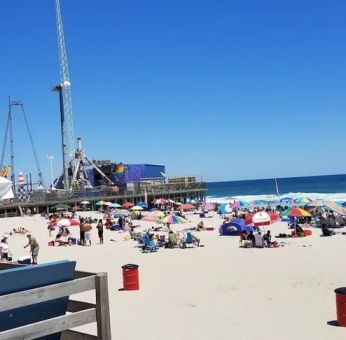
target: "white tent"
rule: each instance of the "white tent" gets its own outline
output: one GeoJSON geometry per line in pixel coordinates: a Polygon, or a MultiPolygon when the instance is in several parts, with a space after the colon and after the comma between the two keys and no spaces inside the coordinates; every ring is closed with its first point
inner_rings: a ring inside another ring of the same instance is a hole
{"type": "Polygon", "coordinates": [[[12,189],[12,182],[9,180],[5,178],[0,176],[0,200],[8,199],[12,199],[14,196],[12,189]]]}

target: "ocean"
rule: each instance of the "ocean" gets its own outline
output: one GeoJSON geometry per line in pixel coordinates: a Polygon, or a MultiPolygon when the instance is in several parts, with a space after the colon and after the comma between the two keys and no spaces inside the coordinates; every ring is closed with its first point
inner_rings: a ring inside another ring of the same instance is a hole
{"type": "MultiPolygon", "coordinates": [[[[279,191],[279,198],[288,197],[294,198],[305,197],[312,199],[326,199],[336,201],[346,201],[346,175],[326,175],[324,176],[296,177],[288,178],[277,178],[277,182],[279,191]]],[[[278,198],[276,191],[275,179],[260,179],[258,180],[228,181],[226,182],[211,182],[207,183],[207,201],[213,202],[226,203],[233,199],[246,200],[259,200],[276,201],[278,198]]]]}

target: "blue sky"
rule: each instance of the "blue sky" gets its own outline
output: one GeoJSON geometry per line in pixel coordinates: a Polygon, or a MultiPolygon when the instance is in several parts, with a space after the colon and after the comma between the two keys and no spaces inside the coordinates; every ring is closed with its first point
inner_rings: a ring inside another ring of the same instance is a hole
{"type": "MultiPolygon", "coordinates": [[[[345,173],[346,163],[344,140],[346,94],[346,4],[344,0],[315,1],[305,0],[177,0],[171,1],[61,0],[72,88],[75,134],[82,137],[89,156],[96,159],[111,159],[118,162],[166,164],[168,175],[201,175],[208,181],[345,173]]],[[[5,127],[8,94],[23,102],[30,121],[42,169],[48,182],[49,164],[46,155],[55,154],[54,168],[55,174],[61,169],[61,159],[58,96],[49,89],[59,81],[59,69],[54,7],[54,0],[1,0],[0,5],[1,82],[0,86],[1,146],[5,127]]],[[[21,117],[15,115],[15,146],[16,170],[35,172],[34,161],[21,117]]]]}

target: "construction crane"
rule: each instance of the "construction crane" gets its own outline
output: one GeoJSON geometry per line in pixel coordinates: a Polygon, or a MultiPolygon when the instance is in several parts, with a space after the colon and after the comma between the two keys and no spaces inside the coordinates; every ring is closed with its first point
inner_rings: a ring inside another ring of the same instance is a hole
{"type": "Polygon", "coordinates": [[[9,106],[8,115],[3,146],[0,162],[0,169],[4,168],[4,162],[6,150],[7,142],[8,138],[10,141],[11,175],[11,179],[13,186],[14,192],[16,192],[15,167],[14,147],[13,128],[13,107],[20,107],[24,120],[30,142],[36,165],[38,174],[38,188],[43,188],[43,178],[40,166],[38,159],[37,154],[29,124],[25,111],[23,103],[20,101],[13,101],[9,96],[9,106]]]}
{"type": "MultiPolygon", "coordinates": [[[[59,54],[60,72],[60,85],[54,87],[54,91],[59,91],[61,96],[60,102],[62,114],[61,116],[62,132],[63,158],[63,163],[64,172],[66,175],[70,160],[74,158],[75,147],[74,138],[72,108],[71,85],[69,74],[67,57],[65,43],[63,26],[61,12],[60,0],[55,0],[56,18],[58,41],[59,54]]],[[[69,185],[67,176],[65,176],[64,190],[69,190],[69,185]]]]}

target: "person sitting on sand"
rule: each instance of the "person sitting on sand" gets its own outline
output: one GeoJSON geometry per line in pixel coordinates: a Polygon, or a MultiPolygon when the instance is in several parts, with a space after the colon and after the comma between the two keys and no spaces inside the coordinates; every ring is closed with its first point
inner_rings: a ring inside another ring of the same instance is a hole
{"type": "Polygon", "coordinates": [[[254,236],[253,231],[250,231],[249,235],[247,237],[248,240],[251,241],[253,246],[255,246],[255,234],[254,236]]]}
{"type": "Polygon", "coordinates": [[[261,232],[262,231],[258,231],[255,235],[255,247],[259,248],[263,248],[264,247],[263,238],[261,232]]]}
{"type": "Polygon", "coordinates": [[[176,234],[171,230],[170,229],[168,236],[168,248],[173,248],[177,246],[178,244],[178,242],[176,234]]]}
{"type": "Polygon", "coordinates": [[[303,237],[305,236],[303,228],[298,224],[296,226],[296,235],[299,237],[303,237]]]}
{"type": "Polygon", "coordinates": [[[271,245],[271,233],[269,229],[266,234],[263,237],[264,246],[266,247],[270,247],[271,245]]]}
{"type": "Polygon", "coordinates": [[[60,246],[64,245],[68,245],[69,244],[67,236],[63,235],[65,234],[59,234],[59,232],[56,236],[55,241],[54,241],[56,245],[60,246]]]}
{"type": "Polygon", "coordinates": [[[321,224],[322,236],[330,236],[335,235],[335,232],[329,229],[326,223],[323,223],[321,224]]]}
{"type": "Polygon", "coordinates": [[[202,221],[200,221],[197,226],[197,231],[203,231],[204,229],[204,222],[202,221]]]}

